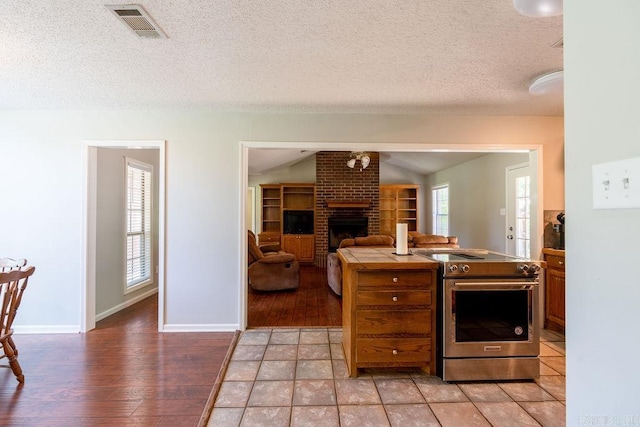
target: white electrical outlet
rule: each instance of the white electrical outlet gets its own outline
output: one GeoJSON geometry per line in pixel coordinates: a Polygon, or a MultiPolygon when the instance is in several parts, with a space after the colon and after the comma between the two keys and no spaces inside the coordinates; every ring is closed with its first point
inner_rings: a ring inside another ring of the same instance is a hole
{"type": "Polygon", "coordinates": [[[593,205],[593,209],[613,209],[640,208],[640,157],[617,161],[592,165],[593,205]]]}

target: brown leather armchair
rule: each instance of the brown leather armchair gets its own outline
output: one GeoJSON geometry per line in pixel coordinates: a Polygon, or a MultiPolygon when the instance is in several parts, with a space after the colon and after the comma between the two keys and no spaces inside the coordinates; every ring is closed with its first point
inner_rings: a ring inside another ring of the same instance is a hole
{"type": "Polygon", "coordinates": [[[270,291],[290,289],[296,289],[299,285],[299,264],[294,255],[280,250],[274,251],[264,251],[257,245],[255,235],[250,231],[248,231],[248,270],[249,284],[253,289],[263,291],[270,291]]]}

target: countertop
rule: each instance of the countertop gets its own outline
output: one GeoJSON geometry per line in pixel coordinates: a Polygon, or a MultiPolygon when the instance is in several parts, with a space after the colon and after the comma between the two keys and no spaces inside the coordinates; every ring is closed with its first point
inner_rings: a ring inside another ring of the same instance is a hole
{"type": "Polygon", "coordinates": [[[412,255],[395,255],[396,248],[347,247],[349,248],[342,248],[337,251],[339,257],[346,263],[355,268],[362,269],[437,269],[439,263],[422,256],[414,254],[412,255]]]}
{"type": "Polygon", "coordinates": [[[565,256],[565,250],[563,249],[558,249],[545,247],[545,248],[542,249],[542,253],[545,254],[555,256],[565,256]]]}

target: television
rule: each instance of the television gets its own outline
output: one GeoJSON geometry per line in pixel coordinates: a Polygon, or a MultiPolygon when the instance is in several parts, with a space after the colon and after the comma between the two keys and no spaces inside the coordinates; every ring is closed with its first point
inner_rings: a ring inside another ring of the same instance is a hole
{"type": "Polygon", "coordinates": [[[287,210],[283,212],[283,234],[314,234],[314,211],[305,211],[287,210]]]}

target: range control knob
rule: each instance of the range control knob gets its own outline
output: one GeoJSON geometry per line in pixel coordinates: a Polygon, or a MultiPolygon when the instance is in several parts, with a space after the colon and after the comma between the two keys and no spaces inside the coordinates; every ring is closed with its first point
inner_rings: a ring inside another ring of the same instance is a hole
{"type": "Polygon", "coordinates": [[[521,264],[523,265],[519,265],[518,268],[519,272],[524,273],[530,272],[529,271],[529,266],[525,264],[521,264]]]}
{"type": "Polygon", "coordinates": [[[535,274],[536,273],[540,270],[540,266],[534,264],[529,267],[529,273],[535,274]]]}
{"type": "Polygon", "coordinates": [[[456,265],[450,265],[449,267],[449,271],[452,273],[454,273],[458,271],[458,266],[456,265]]]}
{"type": "Polygon", "coordinates": [[[469,271],[470,269],[469,265],[465,265],[467,264],[460,266],[462,272],[465,273],[469,271]]]}

